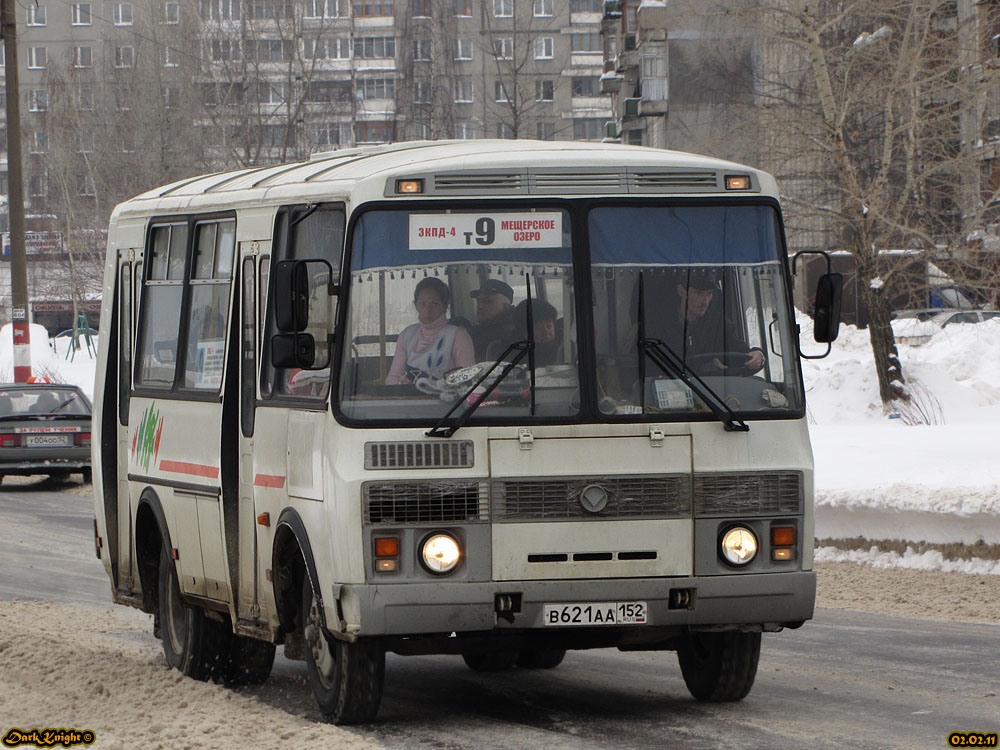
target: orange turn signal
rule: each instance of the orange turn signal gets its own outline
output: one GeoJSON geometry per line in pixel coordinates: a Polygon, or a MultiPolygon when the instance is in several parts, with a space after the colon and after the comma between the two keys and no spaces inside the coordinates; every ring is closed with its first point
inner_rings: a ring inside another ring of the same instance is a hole
{"type": "Polygon", "coordinates": [[[399,541],[398,537],[383,537],[374,539],[376,557],[398,557],[399,553],[399,541]]]}
{"type": "Polygon", "coordinates": [[[727,175],[725,178],[726,189],[731,190],[749,190],[751,185],[749,177],[744,175],[727,175]]]}
{"type": "Polygon", "coordinates": [[[410,194],[423,193],[423,180],[417,179],[415,180],[396,180],[397,192],[401,194],[410,194]]]}
{"type": "Polygon", "coordinates": [[[772,547],[794,546],[795,542],[795,527],[771,527],[771,543],[772,547]]]}
{"type": "Polygon", "coordinates": [[[794,559],[793,548],[789,547],[785,547],[781,548],[772,548],[772,560],[777,561],[789,561],[794,559]]]}

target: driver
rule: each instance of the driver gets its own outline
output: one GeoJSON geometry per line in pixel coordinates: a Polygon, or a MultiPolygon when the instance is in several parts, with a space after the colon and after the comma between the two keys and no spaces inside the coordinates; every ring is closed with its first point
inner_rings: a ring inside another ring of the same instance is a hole
{"type": "Polygon", "coordinates": [[[738,327],[725,319],[721,301],[716,299],[721,288],[721,276],[712,270],[695,269],[687,277],[676,284],[676,302],[668,305],[664,319],[657,321],[651,318],[651,332],[654,336],[662,330],[664,342],[696,372],[703,375],[725,374],[728,369],[742,370],[751,374],[760,370],[764,363],[764,354],[760,349],[748,347],[738,327]],[[740,355],[733,361],[733,354],[740,355]]]}

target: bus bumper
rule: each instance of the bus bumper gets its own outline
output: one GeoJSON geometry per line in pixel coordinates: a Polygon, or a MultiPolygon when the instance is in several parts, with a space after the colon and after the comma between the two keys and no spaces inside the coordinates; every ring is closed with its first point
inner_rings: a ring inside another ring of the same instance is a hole
{"type": "Polygon", "coordinates": [[[784,625],[796,626],[813,616],[817,579],[813,570],[780,573],[671,578],[486,582],[433,582],[425,583],[349,585],[338,586],[342,632],[358,636],[411,635],[518,629],[568,630],[572,628],[547,627],[543,620],[544,604],[646,601],[648,611],[647,623],[624,626],[628,628],[710,626],[761,626],[772,630],[784,625]],[[516,610],[499,614],[501,597],[511,597],[516,610]],[[670,596],[672,591],[684,590],[686,594],[670,596]]]}

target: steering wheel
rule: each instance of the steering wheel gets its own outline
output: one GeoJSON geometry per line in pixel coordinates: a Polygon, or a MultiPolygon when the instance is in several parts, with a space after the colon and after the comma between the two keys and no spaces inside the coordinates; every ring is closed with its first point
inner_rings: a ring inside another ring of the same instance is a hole
{"type": "Polygon", "coordinates": [[[686,356],[685,363],[700,374],[747,376],[752,375],[755,371],[745,365],[749,354],[746,352],[727,350],[721,350],[686,356]]]}

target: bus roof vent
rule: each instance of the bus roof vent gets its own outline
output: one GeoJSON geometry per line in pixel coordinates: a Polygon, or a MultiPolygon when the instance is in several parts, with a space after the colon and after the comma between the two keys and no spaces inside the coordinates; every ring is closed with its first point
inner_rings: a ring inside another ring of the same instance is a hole
{"type": "Polygon", "coordinates": [[[365,470],[406,469],[471,468],[474,463],[473,441],[403,441],[399,442],[365,442],[365,470]]]}
{"type": "Polygon", "coordinates": [[[513,171],[487,172],[439,173],[434,175],[434,192],[441,194],[473,194],[477,193],[492,194],[503,192],[515,194],[523,194],[527,192],[527,185],[526,174],[522,169],[513,171]]]}
{"type": "Polygon", "coordinates": [[[705,192],[721,190],[722,186],[718,175],[715,171],[697,170],[629,170],[629,184],[630,192],[705,192]]]}
{"type": "Polygon", "coordinates": [[[530,193],[537,193],[570,194],[575,193],[624,193],[627,189],[626,176],[620,169],[601,171],[562,171],[530,172],[530,193]]]}

